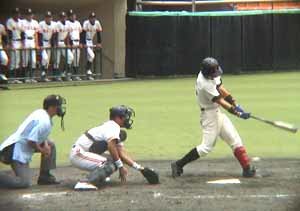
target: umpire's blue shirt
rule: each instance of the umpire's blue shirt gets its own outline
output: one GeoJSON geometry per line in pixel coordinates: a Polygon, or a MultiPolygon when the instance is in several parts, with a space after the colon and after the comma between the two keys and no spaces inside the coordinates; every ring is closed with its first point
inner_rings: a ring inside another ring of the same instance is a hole
{"type": "Polygon", "coordinates": [[[47,140],[52,128],[52,121],[48,113],[43,109],[38,109],[30,114],[25,120],[18,128],[16,132],[7,138],[0,146],[0,151],[11,144],[15,143],[13,154],[13,160],[26,164],[30,162],[32,158],[33,153],[35,152],[33,148],[29,145],[28,141],[36,142],[36,143],[40,144],[47,140]]]}

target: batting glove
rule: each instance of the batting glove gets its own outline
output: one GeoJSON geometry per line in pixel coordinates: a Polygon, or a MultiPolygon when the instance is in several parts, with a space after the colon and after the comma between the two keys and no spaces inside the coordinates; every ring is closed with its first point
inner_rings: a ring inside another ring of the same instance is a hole
{"type": "Polygon", "coordinates": [[[247,112],[241,112],[239,116],[240,118],[245,119],[245,120],[250,118],[251,113],[247,112]]]}
{"type": "Polygon", "coordinates": [[[242,113],[244,113],[245,112],[241,105],[237,105],[235,108],[236,111],[242,113]]]}

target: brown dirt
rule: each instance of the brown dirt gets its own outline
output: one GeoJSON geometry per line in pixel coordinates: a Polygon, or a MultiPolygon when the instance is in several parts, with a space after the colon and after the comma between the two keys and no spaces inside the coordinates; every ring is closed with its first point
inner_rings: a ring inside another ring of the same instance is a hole
{"type": "Polygon", "coordinates": [[[38,174],[38,170],[34,170],[33,184],[32,188],[23,190],[10,190],[4,189],[0,190],[0,210],[120,210],[207,210],[249,210],[295,211],[300,210],[300,159],[271,159],[261,160],[255,163],[258,169],[258,177],[249,179],[240,177],[241,171],[237,162],[233,159],[217,159],[215,160],[199,160],[187,166],[182,177],[174,179],[170,176],[170,161],[140,161],[145,166],[149,166],[159,171],[160,175],[161,184],[157,185],[148,185],[143,177],[137,172],[131,169],[127,184],[123,185],[120,184],[117,172],[112,177],[112,181],[95,191],[76,192],[72,189],[75,183],[81,178],[85,177],[87,173],[71,167],[61,167],[53,172],[57,178],[62,180],[61,185],[51,186],[41,186],[35,185],[38,174]],[[236,178],[240,180],[241,184],[208,184],[207,181],[223,179],[229,179],[236,178]]]}

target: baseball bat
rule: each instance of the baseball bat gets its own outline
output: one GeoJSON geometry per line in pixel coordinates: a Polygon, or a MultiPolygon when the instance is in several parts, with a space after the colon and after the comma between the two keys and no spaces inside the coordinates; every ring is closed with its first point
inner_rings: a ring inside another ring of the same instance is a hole
{"type": "Polygon", "coordinates": [[[250,117],[254,119],[268,124],[273,126],[290,132],[295,133],[297,132],[299,128],[292,124],[286,122],[280,121],[273,121],[265,119],[261,117],[255,116],[251,114],[251,116],[250,117]]]}

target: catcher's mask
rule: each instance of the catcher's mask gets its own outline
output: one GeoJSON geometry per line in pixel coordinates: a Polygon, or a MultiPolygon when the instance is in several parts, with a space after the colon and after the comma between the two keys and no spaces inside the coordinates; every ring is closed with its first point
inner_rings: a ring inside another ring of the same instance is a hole
{"type": "Polygon", "coordinates": [[[204,77],[208,79],[212,79],[221,75],[223,72],[222,68],[220,67],[218,61],[214,58],[210,57],[206,57],[208,58],[203,59],[202,64],[202,69],[201,71],[204,77]]]}
{"type": "Polygon", "coordinates": [[[66,102],[65,98],[64,98],[59,95],[48,95],[44,100],[43,104],[43,108],[46,110],[51,106],[55,106],[57,107],[56,112],[57,116],[61,117],[61,127],[63,131],[64,129],[64,123],[63,119],[65,114],[66,114],[66,102]]]}
{"type": "Polygon", "coordinates": [[[118,105],[120,106],[115,106],[111,108],[110,107],[109,113],[110,111],[110,119],[114,119],[116,117],[123,117],[125,118],[124,122],[124,126],[126,129],[130,129],[132,128],[133,120],[131,118],[135,116],[135,113],[133,109],[127,106],[123,105],[118,105]]]}

